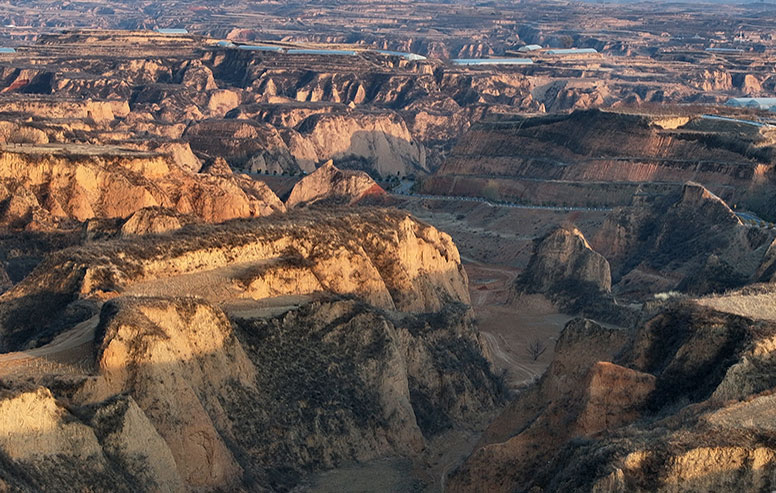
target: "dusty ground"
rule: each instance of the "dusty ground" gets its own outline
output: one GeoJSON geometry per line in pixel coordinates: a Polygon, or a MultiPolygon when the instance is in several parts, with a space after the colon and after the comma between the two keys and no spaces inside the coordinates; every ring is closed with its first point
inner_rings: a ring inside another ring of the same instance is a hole
{"type": "Polygon", "coordinates": [[[463,257],[486,264],[505,265],[522,268],[527,264],[533,250],[533,240],[549,232],[555,226],[566,223],[574,223],[586,237],[591,237],[601,227],[607,212],[595,211],[565,211],[534,209],[519,209],[466,201],[457,201],[453,199],[426,199],[402,196],[398,207],[408,210],[418,218],[451,235],[463,257]]]}
{"type": "Polygon", "coordinates": [[[374,491],[417,491],[417,482],[412,476],[412,464],[408,459],[394,458],[389,458],[348,466],[318,474],[311,478],[295,491],[307,491],[317,493],[356,493],[374,491]]]}
{"type": "Polygon", "coordinates": [[[51,373],[59,373],[82,374],[91,371],[94,333],[99,318],[96,316],[77,325],[72,329],[58,336],[52,341],[44,346],[26,351],[15,352],[0,354],[0,378],[8,379],[15,378],[22,378],[51,373]]]}
{"type": "Polygon", "coordinates": [[[470,292],[479,328],[488,344],[497,370],[506,372],[507,383],[512,390],[526,385],[542,374],[552,359],[553,350],[556,339],[563,327],[572,317],[558,312],[542,295],[525,296],[514,302],[508,303],[509,288],[519,274],[519,270],[511,267],[468,262],[465,267],[470,280],[470,292]],[[527,347],[532,344],[543,349],[543,353],[535,359],[527,347]]]}
{"type": "Polygon", "coordinates": [[[748,293],[745,295],[739,292],[734,291],[723,295],[711,295],[698,299],[697,303],[714,309],[719,311],[756,319],[776,321],[776,294],[769,289],[764,287],[760,293],[748,293]]]}
{"type": "Polygon", "coordinates": [[[96,145],[90,144],[68,143],[35,144],[27,143],[21,144],[7,143],[0,145],[0,150],[27,154],[62,155],[103,156],[123,156],[139,158],[148,157],[153,157],[157,154],[150,152],[135,150],[113,145],[96,145]]]}
{"type": "Polygon", "coordinates": [[[560,313],[541,295],[533,295],[508,303],[510,287],[528,262],[533,251],[533,242],[559,224],[575,223],[587,237],[592,237],[604,221],[606,212],[570,212],[546,210],[516,209],[463,201],[418,199],[409,197],[400,204],[419,218],[450,234],[458,247],[470,281],[470,292],[479,327],[489,346],[497,371],[505,371],[508,384],[512,389],[520,388],[541,375],[551,361],[555,341],[563,327],[572,317],[560,313]],[[545,351],[535,360],[528,350],[528,345],[538,343],[545,351]]]}

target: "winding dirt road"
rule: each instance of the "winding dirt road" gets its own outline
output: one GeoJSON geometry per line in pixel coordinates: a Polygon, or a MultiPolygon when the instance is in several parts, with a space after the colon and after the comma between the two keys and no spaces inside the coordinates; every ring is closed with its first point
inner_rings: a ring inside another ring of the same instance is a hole
{"type": "Polygon", "coordinates": [[[542,374],[551,361],[555,340],[565,324],[571,317],[557,312],[547,300],[540,296],[532,296],[516,302],[510,298],[512,294],[512,287],[520,272],[518,269],[506,266],[485,264],[464,257],[465,267],[470,280],[470,295],[480,331],[494,360],[494,365],[497,371],[505,371],[509,387],[515,389],[523,387],[537,378],[542,374]],[[547,350],[535,361],[527,349],[528,345],[536,341],[544,345],[547,350]]]}

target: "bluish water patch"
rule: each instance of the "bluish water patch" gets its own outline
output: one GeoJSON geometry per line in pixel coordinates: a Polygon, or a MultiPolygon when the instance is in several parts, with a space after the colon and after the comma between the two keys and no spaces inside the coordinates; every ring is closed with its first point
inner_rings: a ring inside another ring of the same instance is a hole
{"type": "Polygon", "coordinates": [[[456,65],[529,65],[533,64],[533,60],[526,58],[495,58],[491,59],[454,59],[450,61],[456,65]]]}
{"type": "Polygon", "coordinates": [[[357,51],[347,50],[337,50],[315,49],[294,49],[288,49],[287,52],[289,54],[296,54],[319,55],[329,55],[352,56],[357,54],[357,51]]]}
{"type": "Polygon", "coordinates": [[[424,56],[412,53],[395,51],[385,50],[376,50],[376,52],[382,54],[392,56],[399,56],[412,61],[426,60],[427,58],[424,56]]]}

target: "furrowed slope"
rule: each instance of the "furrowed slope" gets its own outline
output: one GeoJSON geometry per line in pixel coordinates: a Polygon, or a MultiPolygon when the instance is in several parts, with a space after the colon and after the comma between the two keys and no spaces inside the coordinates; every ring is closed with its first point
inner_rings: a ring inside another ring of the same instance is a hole
{"type": "Polygon", "coordinates": [[[568,114],[524,118],[517,121],[482,122],[475,125],[462,137],[447,160],[432,177],[424,181],[423,187],[427,192],[482,196],[499,199],[563,205],[598,206],[624,205],[639,183],[654,192],[668,190],[687,181],[698,182],[726,200],[763,207],[764,198],[771,196],[773,188],[773,168],[775,160],[773,133],[768,128],[731,121],[711,120],[701,116],[679,118],[681,126],[658,117],[597,110],[584,110],[568,114]]]}
{"type": "Polygon", "coordinates": [[[692,301],[669,304],[635,331],[612,330],[582,319],[569,322],[557,344],[555,359],[541,381],[521,395],[489,429],[480,447],[447,482],[451,491],[509,491],[539,488],[545,491],[709,491],[723,489],[767,490],[776,478],[776,450],[773,445],[773,427],[769,425],[776,374],[771,350],[776,330],[772,318],[764,320],[756,310],[758,298],[745,299],[752,293],[736,293],[736,306],[750,306],[746,317],[736,313],[735,307],[724,300],[692,301]]]}

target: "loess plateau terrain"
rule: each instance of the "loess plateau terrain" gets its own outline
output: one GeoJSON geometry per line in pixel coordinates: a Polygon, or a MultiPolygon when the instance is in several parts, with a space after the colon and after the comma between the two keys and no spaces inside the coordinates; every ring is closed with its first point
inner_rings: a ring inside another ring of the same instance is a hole
{"type": "Polygon", "coordinates": [[[684,492],[776,490],[776,134],[775,11],[772,4],[493,2],[233,2],[168,0],[67,2],[0,0],[0,491],[167,492],[684,492]]]}

